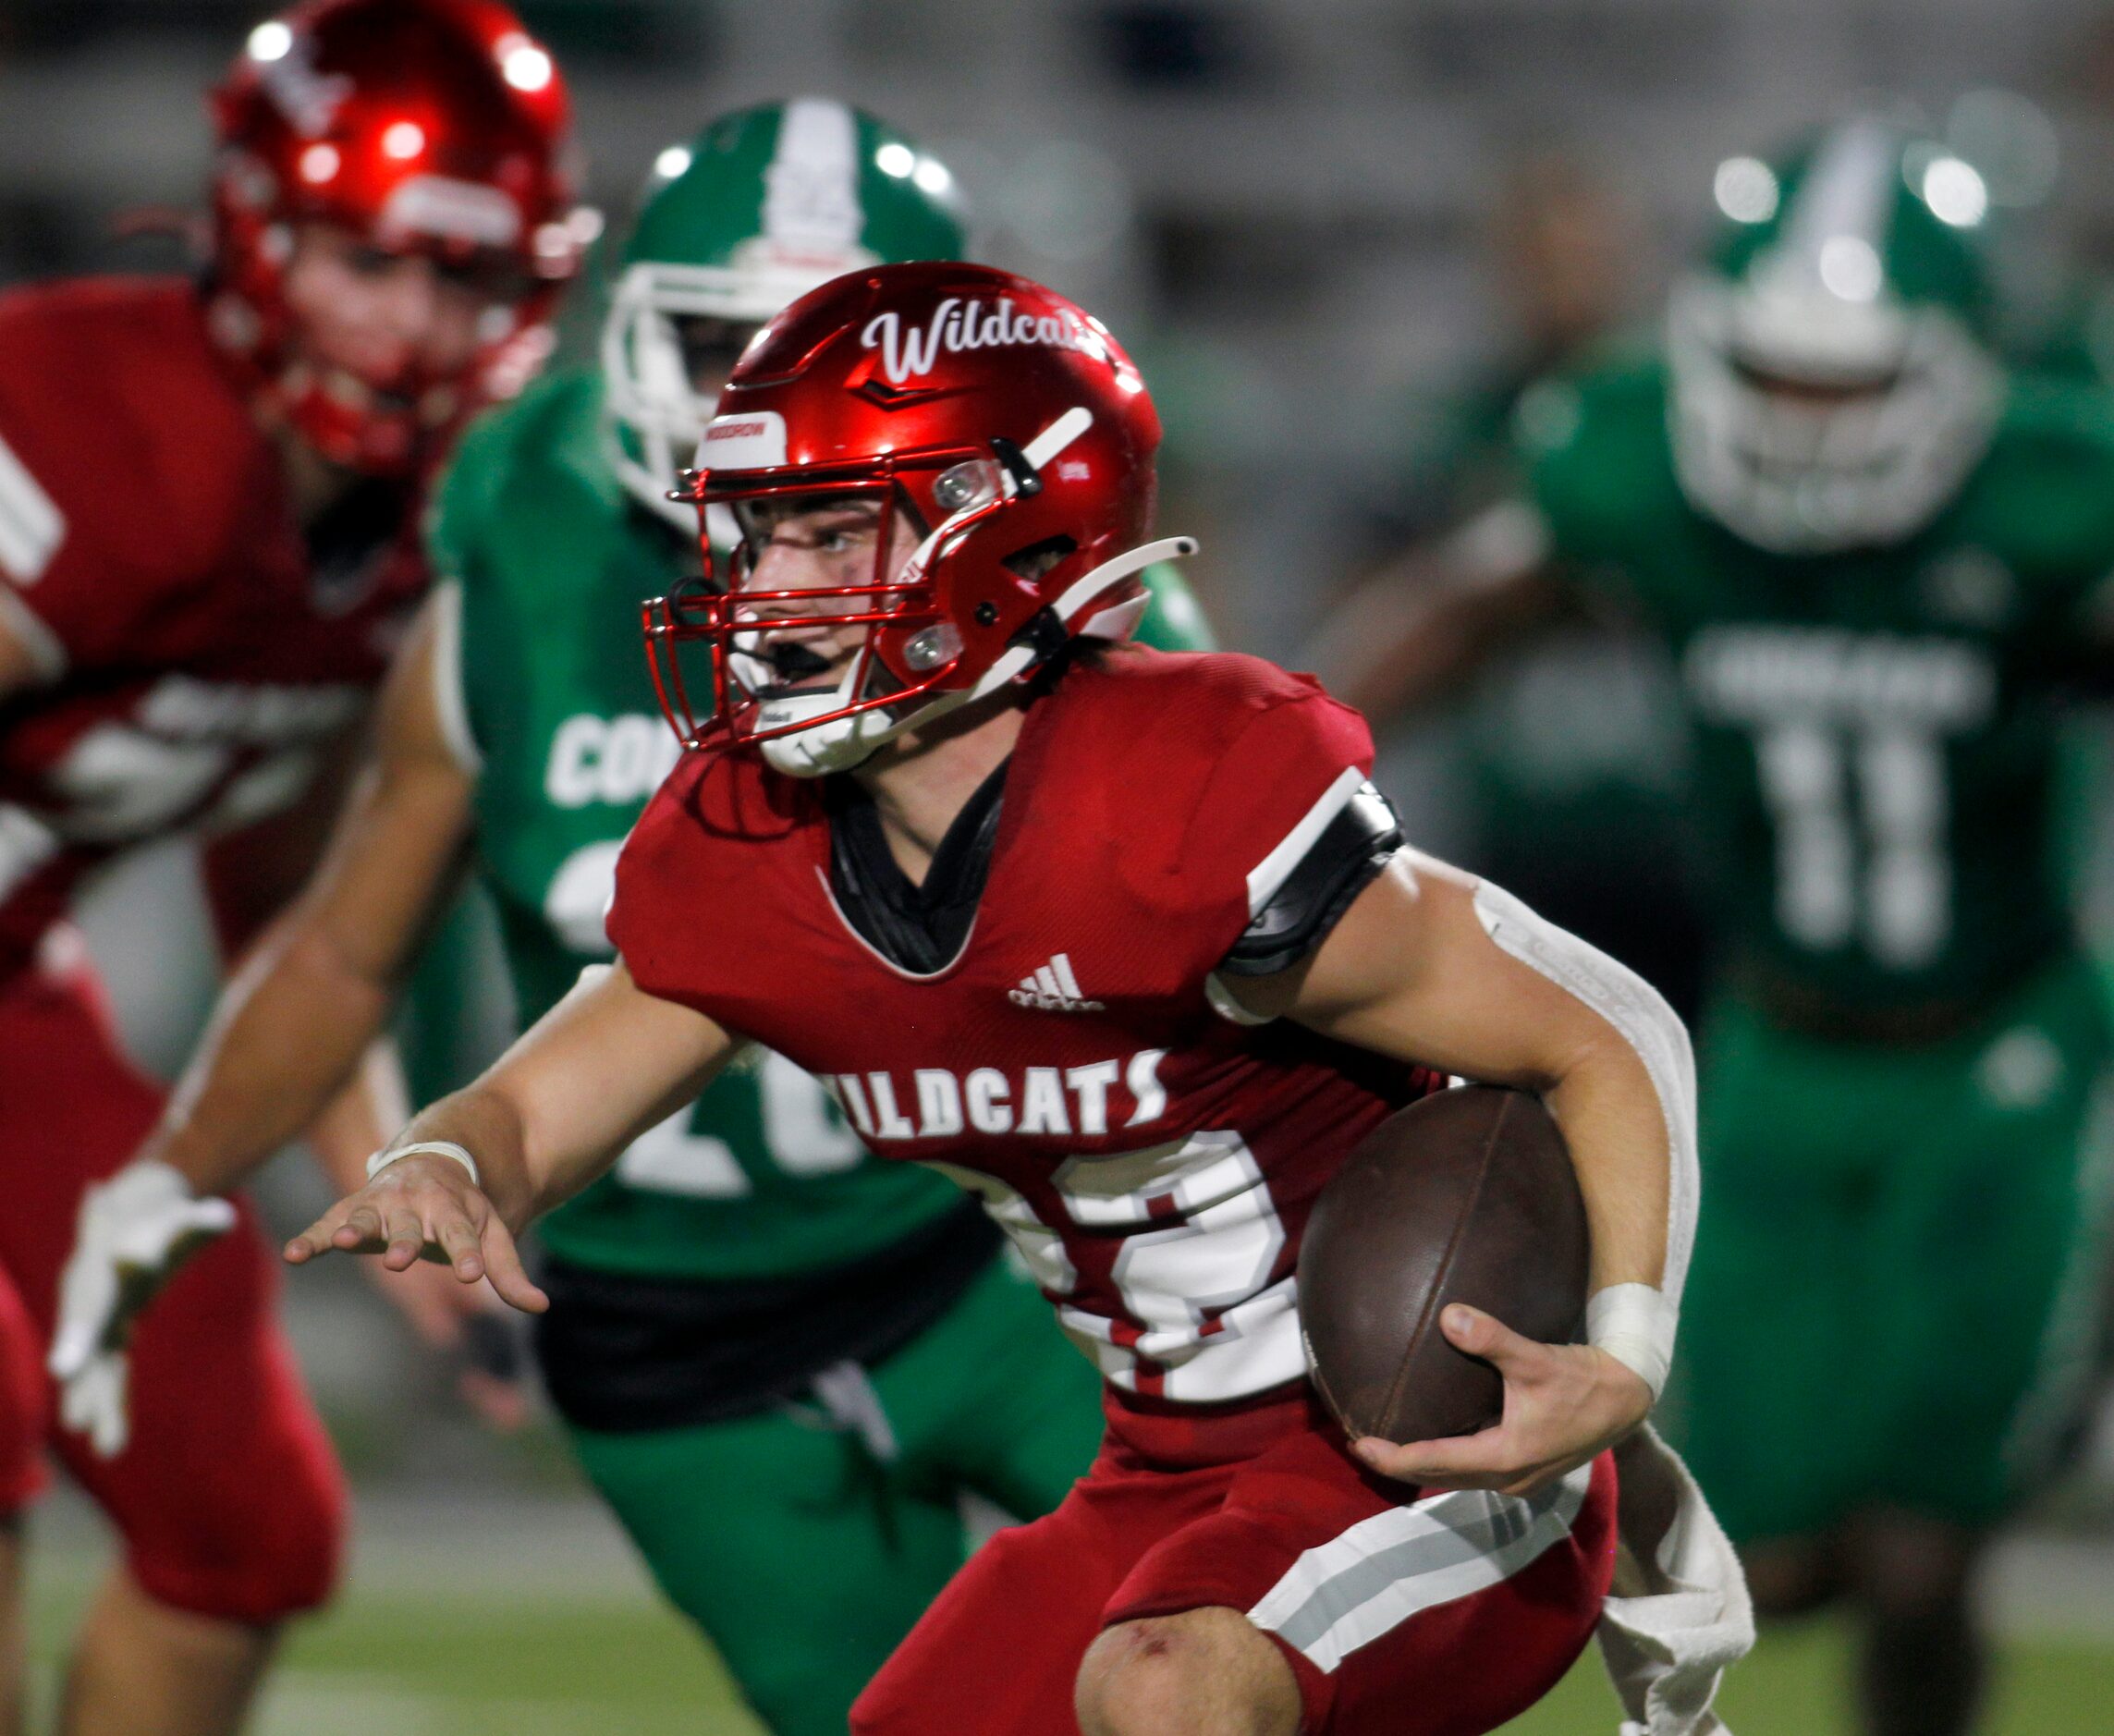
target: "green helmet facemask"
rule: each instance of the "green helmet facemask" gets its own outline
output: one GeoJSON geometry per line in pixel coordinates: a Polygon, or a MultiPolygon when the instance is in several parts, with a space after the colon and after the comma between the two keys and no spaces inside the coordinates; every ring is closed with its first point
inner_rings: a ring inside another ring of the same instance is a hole
{"type": "Polygon", "coordinates": [[[701,319],[759,325],[800,296],[839,275],[873,263],[960,259],[964,245],[962,207],[953,176],[937,160],[869,115],[833,101],[805,98],[739,111],[714,121],[691,141],[665,150],[624,252],[603,331],[602,354],[617,474],[636,499],[684,530],[695,530],[695,507],[666,499],[715,410],[715,398],[695,389],[681,322],[701,319]]]}
{"type": "Polygon", "coordinates": [[[1898,542],[1923,529],[1950,499],[1986,448],[2002,398],[2002,376],[1987,343],[1994,295],[1978,247],[1988,198],[1976,171],[1949,151],[1870,119],[1834,127],[1807,149],[1774,165],[1740,157],[1718,165],[1716,193],[1727,224],[1705,263],[1678,284],[1669,305],[1670,422],[1680,483],[1692,504],[1751,544],[1780,553],[1804,556],[1898,542]]]}

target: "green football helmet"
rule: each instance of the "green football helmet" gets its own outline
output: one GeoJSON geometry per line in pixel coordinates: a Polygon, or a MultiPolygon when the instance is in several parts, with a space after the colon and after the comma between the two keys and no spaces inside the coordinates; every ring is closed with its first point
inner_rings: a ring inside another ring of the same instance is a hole
{"type": "Polygon", "coordinates": [[[716,393],[698,390],[700,375],[727,371],[746,336],[800,295],[848,271],[874,263],[960,259],[964,246],[964,210],[954,177],[938,160],[870,115],[830,100],[804,98],[744,109],[717,118],[688,142],[664,150],[623,254],[601,337],[606,402],[617,474],[635,498],[681,529],[695,531],[695,507],[667,499],[713,413],[716,393]]]}
{"type": "Polygon", "coordinates": [[[1778,164],[1738,156],[1717,165],[1715,192],[1725,224],[1703,263],[1676,287],[1668,310],[1669,419],[1680,483],[1691,504],[1752,544],[1781,554],[1814,555],[1899,542],[1917,532],[1949,501],[1986,450],[2001,404],[2004,380],[1990,344],[1995,296],[1981,248],[1989,199],[1977,171],[1948,149],[1873,119],[1841,123],[1778,164]]]}

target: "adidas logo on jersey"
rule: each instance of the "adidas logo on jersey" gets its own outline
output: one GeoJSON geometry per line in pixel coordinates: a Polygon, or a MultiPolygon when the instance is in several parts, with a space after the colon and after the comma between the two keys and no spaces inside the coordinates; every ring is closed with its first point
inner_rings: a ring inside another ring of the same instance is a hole
{"type": "Polygon", "coordinates": [[[1105,1010],[1105,1003],[1085,998],[1075,977],[1068,953],[1059,952],[1008,993],[1008,998],[1017,1006],[1058,1012],[1092,1012],[1105,1010]]]}

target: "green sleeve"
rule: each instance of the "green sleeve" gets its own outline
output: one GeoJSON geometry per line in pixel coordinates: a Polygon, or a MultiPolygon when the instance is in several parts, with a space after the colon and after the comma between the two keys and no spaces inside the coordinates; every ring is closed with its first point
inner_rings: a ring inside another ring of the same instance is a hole
{"type": "Polygon", "coordinates": [[[1171,651],[1207,651],[1216,649],[1216,640],[1192,593],[1171,564],[1161,562],[1147,568],[1143,576],[1151,602],[1133,638],[1138,642],[1156,649],[1171,651]]]}
{"type": "Polygon", "coordinates": [[[2114,575],[2114,396],[2102,387],[2044,375],[2015,376],[1995,449],[1976,481],[1965,517],[1979,540],[2004,550],[2030,591],[2034,612],[2059,647],[2077,636],[2105,643],[2114,637],[2109,575],[2114,575]]]}
{"type": "Polygon", "coordinates": [[[463,580],[474,568],[490,523],[495,495],[504,472],[512,406],[504,406],[485,413],[467,429],[434,488],[423,525],[427,558],[436,580],[463,580]]]}
{"type": "Polygon", "coordinates": [[[1683,561],[1669,556],[1695,536],[1695,519],[1680,490],[1668,428],[1666,378],[1663,363],[1647,355],[1612,358],[1596,368],[1545,381],[1522,394],[1514,420],[1515,446],[1525,481],[1525,500],[1538,515],[1548,541],[1549,559],[1573,582],[1602,593],[1624,611],[1658,623],[1680,618],[1695,605],[1683,561]]]}
{"type": "Polygon", "coordinates": [[[1558,558],[1579,565],[1619,558],[1627,553],[1638,514],[1675,509],[1679,501],[1660,486],[1671,480],[1663,371],[1648,361],[1613,361],[1595,370],[1545,379],[1521,395],[1513,418],[1514,442],[1530,497],[1546,522],[1558,558]]]}
{"type": "Polygon", "coordinates": [[[503,471],[506,407],[484,415],[465,433],[433,494],[423,528],[427,559],[435,582],[434,695],[442,727],[458,764],[474,773],[483,764],[470,674],[462,654],[466,639],[477,630],[465,621],[473,617],[479,629],[488,607],[483,595],[497,481],[503,471]]]}

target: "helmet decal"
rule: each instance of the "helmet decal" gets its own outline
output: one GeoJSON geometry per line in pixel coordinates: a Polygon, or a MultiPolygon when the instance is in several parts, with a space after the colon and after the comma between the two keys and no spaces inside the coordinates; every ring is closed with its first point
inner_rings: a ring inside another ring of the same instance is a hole
{"type": "Polygon", "coordinates": [[[764,172],[765,195],[762,208],[762,235],[736,251],[762,252],[794,262],[842,263],[839,270],[878,261],[859,245],[866,216],[858,197],[857,126],[851,111],[840,103],[818,99],[799,99],[786,104],[779,127],[776,154],[764,172]]]}
{"type": "Polygon", "coordinates": [[[341,105],[355,92],[354,80],[344,74],[321,74],[314,66],[315,40],[310,32],[296,35],[283,26],[276,32],[263,25],[253,31],[247,46],[248,56],[261,67],[261,86],[297,133],[307,139],[322,139],[330,129],[341,105]]]}
{"type": "Polygon", "coordinates": [[[923,331],[903,332],[899,314],[892,310],[876,314],[860,334],[861,348],[880,350],[880,371],[890,385],[898,386],[931,373],[943,350],[955,354],[973,348],[1032,345],[1067,348],[1105,360],[1107,348],[1081,317],[1069,310],[1040,313],[1017,311],[1010,298],[1001,298],[993,305],[974,299],[959,302],[950,297],[935,309],[923,331]]]}
{"type": "Polygon", "coordinates": [[[1755,280],[1793,278],[1848,301],[1866,301],[1876,298],[1882,284],[1880,264],[1894,211],[1893,185],[1899,173],[1899,150],[1885,129],[1876,123],[1860,120],[1829,133],[1784,213],[1779,240],[1749,269],[1755,280]]]}
{"type": "Polygon", "coordinates": [[[502,250],[513,247],[521,236],[520,212],[515,202],[491,185],[436,175],[420,175],[402,181],[386,196],[376,220],[376,232],[385,237],[424,238],[477,248],[502,250]]]}

